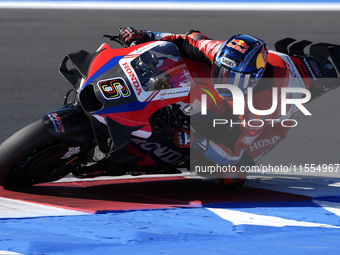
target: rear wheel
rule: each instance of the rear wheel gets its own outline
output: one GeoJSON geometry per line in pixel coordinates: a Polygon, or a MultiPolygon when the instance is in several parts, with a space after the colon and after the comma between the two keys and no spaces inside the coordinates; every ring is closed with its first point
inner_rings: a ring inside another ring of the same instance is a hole
{"type": "Polygon", "coordinates": [[[0,185],[8,189],[13,189],[27,186],[39,183],[54,181],[60,179],[78,167],[80,163],[79,157],[88,151],[84,147],[83,149],[82,145],[67,141],[57,138],[46,131],[41,120],[33,123],[19,131],[6,140],[0,147],[0,185]]]}

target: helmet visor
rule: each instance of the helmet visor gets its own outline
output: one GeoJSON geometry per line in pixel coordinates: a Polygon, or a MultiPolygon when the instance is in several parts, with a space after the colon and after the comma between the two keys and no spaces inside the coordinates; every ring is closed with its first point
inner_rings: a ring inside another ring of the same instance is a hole
{"type": "MultiPolygon", "coordinates": [[[[263,68],[259,69],[257,72],[247,73],[243,73],[231,70],[221,65],[219,65],[215,60],[212,71],[213,83],[216,84],[224,84],[233,85],[238,87],[242,90],[244,94],[247,92],[247,88],[250,87],[254,87],[257,83],[258,81],[261,77],[263,72],[263,68]]],[[[227,99],[231,97],[231,92],[227,89],[216,89],[219,95],[223,98],[227,99]]]]}

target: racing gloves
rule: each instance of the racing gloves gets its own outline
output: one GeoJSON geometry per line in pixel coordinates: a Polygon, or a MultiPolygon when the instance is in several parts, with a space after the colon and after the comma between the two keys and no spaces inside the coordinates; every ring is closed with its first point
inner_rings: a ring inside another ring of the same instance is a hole
{"type": "Polygon", "coordinates": [[[119,29],[119,33],[118,35],[120,40],[125,44],[129,46],[144,42],[144,37],[143,33],[135,28],[131,27],[124,27],[126,28],[121,28],[119,29]]]}

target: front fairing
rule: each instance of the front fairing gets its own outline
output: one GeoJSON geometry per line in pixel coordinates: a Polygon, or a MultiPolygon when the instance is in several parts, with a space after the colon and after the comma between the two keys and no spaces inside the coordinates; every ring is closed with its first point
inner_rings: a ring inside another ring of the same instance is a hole
{"type": "MultiPolygon", "coordinates": [[[[132,132],[137,136],[146,138],[150,136],[152,132],[149,122],[150,116],[157,110],[171,104],[182,101],[189,95],[191,81],[188,69],[177,48],[173,43],[167,42],[153,42],[123,49],[111,49],[107,44],[103,44],[98,50],[97,54],[92,61],[87,73],[87,77],[80,82],[78,94],[79,101],[86,113],[93,119],[108,126],[111,137],[114,141],[114,136],[123,136],[118,133],[128,129],[127,134],[132,132]]],[[[119,142],[121,147],[125,145],[130,137],[128,134],[123,142],[119,142]]]]}

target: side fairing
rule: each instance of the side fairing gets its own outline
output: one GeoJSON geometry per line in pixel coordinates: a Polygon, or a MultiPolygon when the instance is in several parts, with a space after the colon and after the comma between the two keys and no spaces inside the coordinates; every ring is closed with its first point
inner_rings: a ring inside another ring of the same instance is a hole
{"type": "MultiPolygon", "coordinates": [[[[84,110],[91,118],[96,133],[102,132],[102,130],[96,130],[100,123],[106,125],[109,131],[111,137],[115,144],[116,149],[123,147],[128,143],[132,133],[136,136],[146,138],[150,136],[152,132],[149,122],[150,116],[157,110],[164,107],[181,101],[189,95],[191,82],[189,72],[175,45],[168,42],[153,42],[122,49],[111,49],[107,44],[103,44],[98,50],[89,67],[86,77],[83,77],[80,83],[78,91],[78,98],[81,105],[84,110]],[[149,56],[152,56],[154,63],[147,63],[149,56]],[[147,72],[144,68],[148,68],[147,72]]],[[[105,151],[109,148],[101,148],[105,151]]]]}

